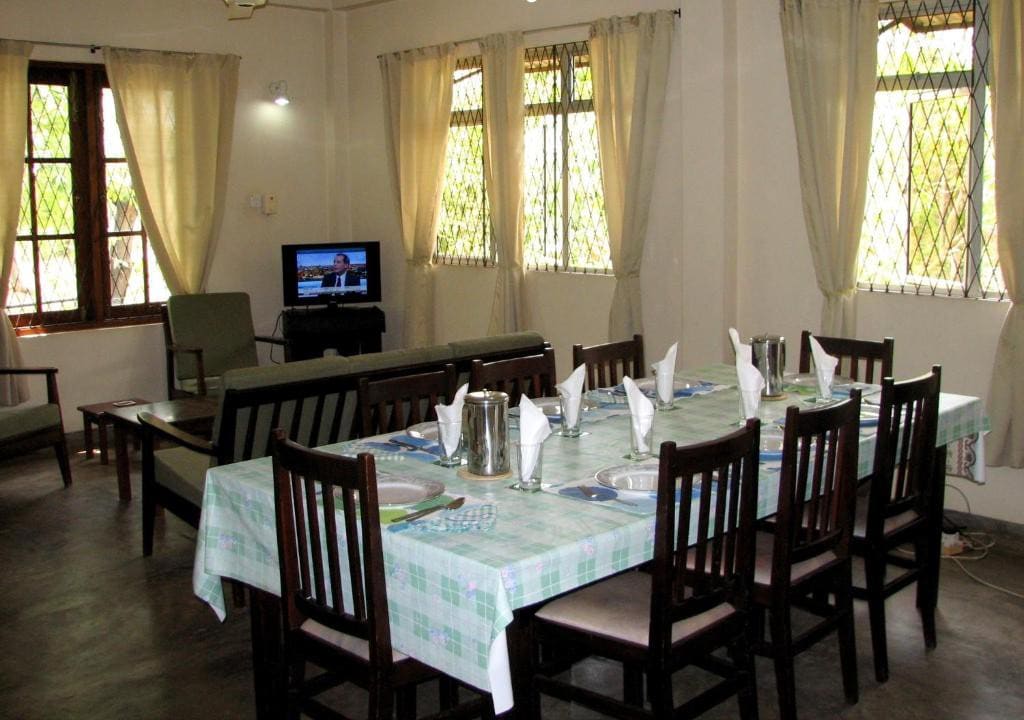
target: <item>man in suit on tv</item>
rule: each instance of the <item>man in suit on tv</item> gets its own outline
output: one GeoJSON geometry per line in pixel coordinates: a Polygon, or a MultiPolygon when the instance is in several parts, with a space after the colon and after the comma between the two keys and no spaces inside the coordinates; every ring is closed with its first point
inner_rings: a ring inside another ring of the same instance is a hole
{"type": "Polygon", "coordinates": [[[339,253],[335,257],[333,263],[334,271],[326,274],[322,280],[321,287],[336,287],[359,286],[360,280],[357,274],[350,271],[350,263],[347,255],[339,253]]]}

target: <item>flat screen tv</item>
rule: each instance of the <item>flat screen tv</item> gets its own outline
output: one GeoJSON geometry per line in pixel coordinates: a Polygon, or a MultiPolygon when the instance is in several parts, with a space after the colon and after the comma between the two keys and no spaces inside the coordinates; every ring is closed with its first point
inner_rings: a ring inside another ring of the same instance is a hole
{"type": "Polygon", "coordinates": [[[282,279],[284,306],[290,306],[377,302],[381,300],[380,246],[378,242],[348,242],[340,243],[292,244],[282,246],[282,279]]]}

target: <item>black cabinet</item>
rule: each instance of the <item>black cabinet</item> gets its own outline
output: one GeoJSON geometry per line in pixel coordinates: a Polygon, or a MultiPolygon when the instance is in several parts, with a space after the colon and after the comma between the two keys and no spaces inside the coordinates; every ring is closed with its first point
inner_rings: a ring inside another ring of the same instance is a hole
{"type": "Polygon", "coordinates": [[[293,361],[321,357],[326,349],[335,348],[339,355],[347,356],[381,351],[381,335],[385,330],[385,314],[379,307],[329,307],[325,308],[297,308],[284,310],[282,321],[282,331],[287,343],[285,351],[285,361],[293,361]]]}

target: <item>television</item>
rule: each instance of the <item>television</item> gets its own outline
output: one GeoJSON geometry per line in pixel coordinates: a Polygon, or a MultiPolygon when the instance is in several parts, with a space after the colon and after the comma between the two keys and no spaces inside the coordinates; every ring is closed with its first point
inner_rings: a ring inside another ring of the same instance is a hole
{"type": "Polygon", "coordinates": [[[281,246],[283,300],[285,306],[324,305],[376,302],[381,300],[380,246],[378,242],[339,242],[335,243],[290,244],[281,246]]]}

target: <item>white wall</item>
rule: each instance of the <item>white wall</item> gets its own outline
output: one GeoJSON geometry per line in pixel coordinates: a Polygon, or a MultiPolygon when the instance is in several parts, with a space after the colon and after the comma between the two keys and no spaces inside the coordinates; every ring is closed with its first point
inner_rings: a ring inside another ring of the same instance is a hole
{"type": "MultiPolygon", "coordinates": [[[[652,359],[676,338],[681,340],[682,364],[693,366],[727,358],[725,327],[734,323],[743,333],[776,332],[796,339],[803,328],[818,328],[821,301],[807,248],[797,173],[795,142],[779,27],[777,0],[682,0],[666,104],[666,114],[643,271],[645,336],[652,359]]],[[[403,262],[384,152],[377,54],[515,29],[528,30],[665,7],[665,2],[510,3],[497,0],[415,0],[366,7],[348,14],[349,115],[354,235],[381,239],[385,246],[389,347],[400,345],[403,262]]],[[[924,372],[935,362],[944,365],[944,389],[983,397],[987,394],[994,347],[1006,305],[995,303],[861,293],[857,336],[871,338],[892,335],[897,339],[896,370],[901,377],[924,372]]],[[[605,340],[612,283],[606,278],[530,273],[526,281],[531,323],[556,346],[559,367],[568,369],[570,344],[605,340]]],[[[437,340],[476,335],[486,331],[494,274],[487,269],[458,267],[437,269],[437,340]]],[[[1016,490],[1024,472],[989,468],[989,485],[980,488],[959,480],[975,513],[1012,521],[1024,518],[1024,496],[1016,490]]],[[[584,28],[528,35],[529,45],[586,36],[584,28]]],[[[949,507],[965,509],[964,500],[951,494],[949,507]]]]}
{"type": "MultiPolygon", "coordinates": [[[[267,7],[256,12],[251,20],[227,22],[223,3],[210,0],[4,0],[0,5],[0,33],[9,38],[157,49],[238,54],[241,58],[234,141],[223,224],[208,286],[212,290],[246,290],[251,294],[256,332],[270,334],[281,305],[279,246],[284,243],[329,240],[328,196],[335,202],[340,182],[336,164],[325,151],[332,114],[328,113],[325,55],[325,13],[267,7]],[[246,205],[248,194],[276,193],[279,203],[279,214],[266,217],[246,205]],[[268,84],[277,80],[286,80],[294,103],[282,109],[269,102],[268,84]]],[[[81,416],[73,411],[76,405],[134,395],[160,400],[165,397],[161,330],[157,324],[26,337],[20,341],[26,365],[56,365],[67,429],[81,429],[81,416]]],[[[36,46],[32,59],[101,62],[101,55],[82,50],[36,46]]]]}

